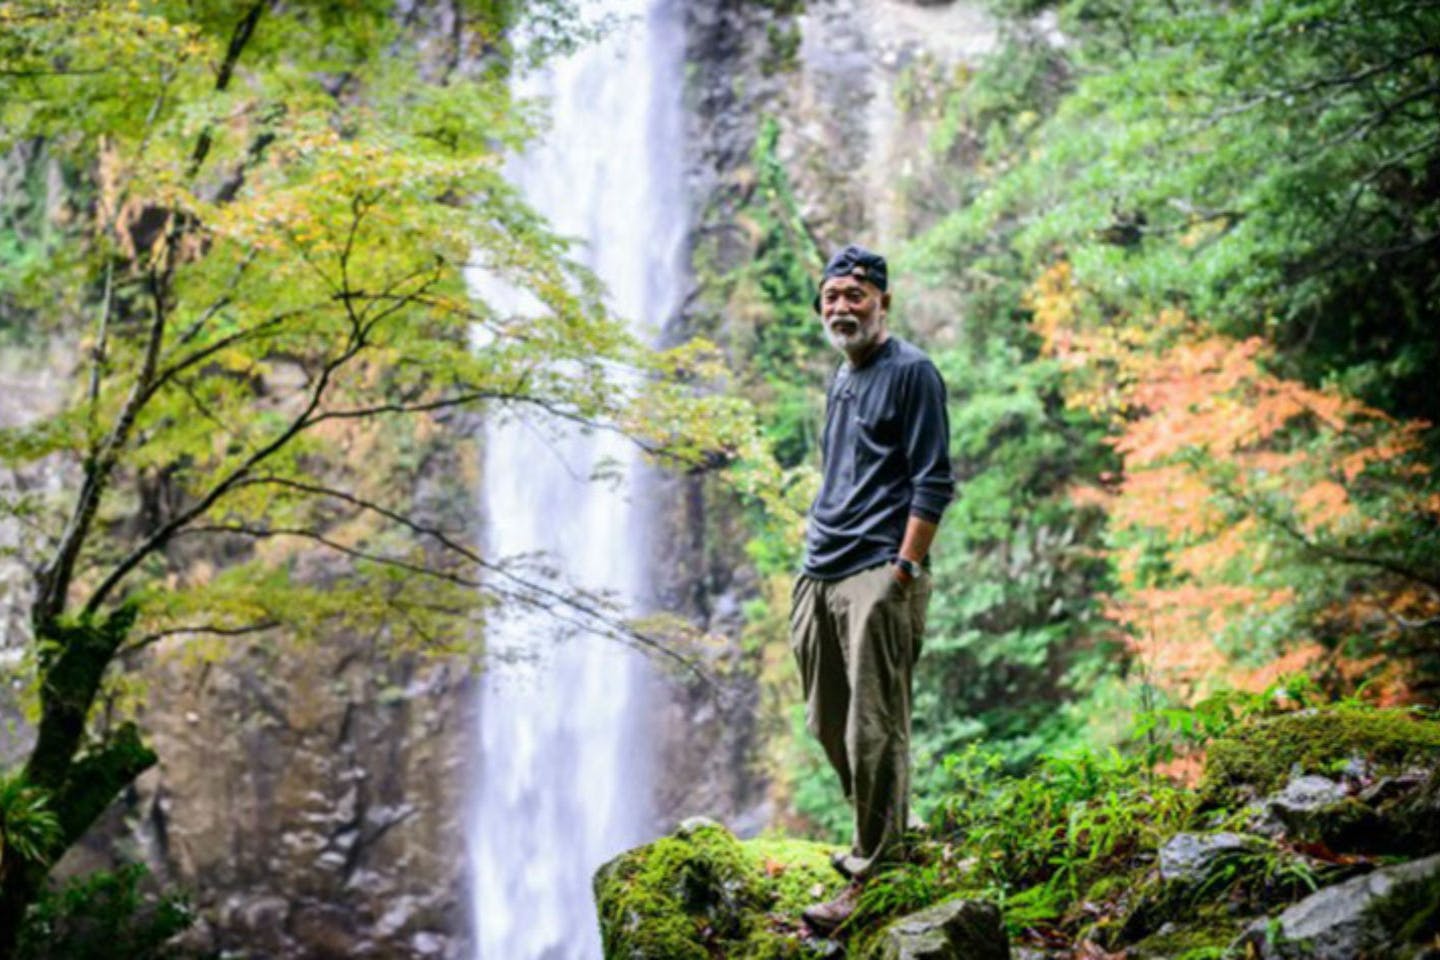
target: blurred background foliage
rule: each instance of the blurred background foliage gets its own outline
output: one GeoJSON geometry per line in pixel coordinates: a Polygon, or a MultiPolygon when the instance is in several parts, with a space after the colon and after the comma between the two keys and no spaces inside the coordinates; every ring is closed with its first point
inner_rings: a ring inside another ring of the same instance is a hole
{"type": "MultiPolygon", "coordinates": [[[[938,801],[948,778],[941,760],[983,741],[1012,773],[1065,750],[1121,745],[1134,735],[1136,716],[1193,703],[1223,688],[1259,692],[1300,674],[1326,696],[1358,696],[1381,703],[1433,702],[1440,677],[1440,490],[1437,486],[1440,336],[1440,4],[1407,0],[1261,0],[1240,4],[1179,0],[996,0],[1002,43],[972,70],[913,63],[900,90],[901,110],[929,130],[927,176],[909,185],[910,244],[891,253],[896,303],[891,326],[929,349],[951,388],[951,442],[961,489],[934,548],[935,595],[916,685],[915,766],[922,810],[938,801]]],[[[794,212],[771,130],[759,139],[750,215],[764,233],[760,259],[743,276],[756,333],[741,352],[766,404],[773,450],[787,467],[815,463],[822,386],[834,367],[807,306],[818,256],[805,233],[783,227],[794,212]]],[[[794,813],[837,835],[848,823],[825,766],[794,714],[776,721],[775,771],[794,813]]],[[[783,637],[784,586],[799,557],[760,526],[751,552],[776,582],[750,612],[756,641],[783,637]]],[[[779,713],[793,708],[799,686],[784,655],[764,666],[779,713]]]]}

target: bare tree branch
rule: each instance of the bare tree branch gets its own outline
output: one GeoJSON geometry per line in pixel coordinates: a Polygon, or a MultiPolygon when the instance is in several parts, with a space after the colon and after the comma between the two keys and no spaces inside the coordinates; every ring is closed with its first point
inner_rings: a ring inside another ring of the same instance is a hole
{"type": "MultiPolygon", "coordinates": [[[[239,58],[252,36],[259,20],[270,0],[259,0],[248,9],[237,25],[233,33],[224,58],[218,70],[215,89],[222,92],[228,87],[239,58]]],[[[191,157],[187,175],[193,177],[204,163],[212,144],[213,136],[211,128],[207,125],[201,132],[191,157]]]]}
{"type": "Polygon", "coordinates": [[[153,306],[153,315],[140,373],[125,404],[98,452],[85,463],[84,479],[74,510],[63,534],[53,562],[44,570],[34,609],[39,620],[52,620],[65,609],[67,595],[77,559],[88,535],[103,492],[108,485],[122,449],[128,440],[140,411],[151,394],[150,389],[164,336],[166,316],[159,278],[153,270],[150,277],[153,306]]]}
{"type": "MultiPolygon", "coordinates": [[[[269,485],[343,502],[363,511],[373,513],[421,537],[430,539],[484,571],[504,579],[523,591],[519,595],[496,590],[495,584],[442,575],[457,584],[495,592],[528,602],[536,595],[604,626],[614,634],[620,634],[646,648],[662,654],[691,670],[704,675],[695,663],[654,638],[635,630],[600,608],[598,599],[577,589],[572,592],[562,591],[536,583],[517,574],[504,565],[487,560],[472,548],[442,529],[420,522],[400,512],[350,492],[322,485],[275,476],[246,478],[240,486],[269,485]]],[[[208,529],[212,532],[236,532],[256,535],[249,529],[234,529],[227,524],[212,528],[190,528],[194,530],[208,529]]],[[[426,572],[427,568],[405,561],[395,561],[416,573],[426,572]]],[[[269,532],[309,537],[314,531],[274,531],[269,532]]],[[[356,556],[364,556],[343,545],[335,548],[356,556]]],[[[331,545],[317,534],[312,539],[331,545]]],[[[365,555],[366,559],[381,559],[365,555]]]]}
{"type": "Polygon", "coordinates": [[[258,622],[242,626],[227,626],[211,623],[179,626],[153,632],[123,646],[117,652],[117,656],[126,656],[137,652],[161,640],[175,636],[205,634],[226,637],[246,636],[279,628],[283,624],[274,620],[258,622]]]}

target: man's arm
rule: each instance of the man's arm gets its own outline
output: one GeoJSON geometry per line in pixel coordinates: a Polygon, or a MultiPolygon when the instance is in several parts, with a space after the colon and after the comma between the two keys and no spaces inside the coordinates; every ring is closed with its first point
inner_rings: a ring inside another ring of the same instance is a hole
{"type": "MultiPolygon", "coordinates": [[[[945,387],[936,367],[927,362],[913,367],[906,385],[908,416],[905,444],[907,461],[911,477],[912,496],[909,515],[898,555],[916,563],[922,562],[928,552],[944,510],[954,495],[954,480],[948,451],[949,435],[945,387]]],[[[903,582],[908,582],[909,577],[897,567],[894,575],[903,582]]]]}
{"type": "MultiPolygon", "coordinates": [[[[908,518],[899,556],[918,564],[922,562],[927,554],[938,527],[937,523],[912,514],[908,518]]],[[[908,583],[912,578],[897,566],[893,568],[894,576],[902,583],[908,583]]]]}

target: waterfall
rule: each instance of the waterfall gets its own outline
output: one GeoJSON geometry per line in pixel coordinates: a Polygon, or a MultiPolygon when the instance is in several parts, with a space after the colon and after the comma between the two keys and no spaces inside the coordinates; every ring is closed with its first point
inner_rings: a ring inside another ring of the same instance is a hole
{"type": "MultiPolygon", "coordinates": [[[[585,635],[556,643],[557,626],[541,618],[505,620],[487,639],[491,650],[525,654],[515,659],[492,657],[481,685],[478,718],[481,757],[467,817],[478,960],[598,960],[601,953],[590,882],[595,869],[614,854],[646,839],[653,823],[647,744],[654,738],[642,728],[647,671],[639,656],[616,643],[585,635]]],[[[679,157],[683,40],[677,0],[611,0],[611,11],[634,20],[605,40],[551,66],[535,82],[552,103],[553,128],[513,169],[528,199],[561,233],[581,240],[580,255],[608,287],[612,311],[653,335],[678,305],[684,221],[679,157]]],[[[481,492],[489,553],[500,557],[544,551],[577,585],[610,591],[633,606],[645,596],[646,518],[633,508],[644,499],[634,485],[617,490],[585,479],[603,457],[634,465],[634,453],[614,437],[573,435],[556,442],[521,422],[498,425],[487,433],[481,492]]]]}

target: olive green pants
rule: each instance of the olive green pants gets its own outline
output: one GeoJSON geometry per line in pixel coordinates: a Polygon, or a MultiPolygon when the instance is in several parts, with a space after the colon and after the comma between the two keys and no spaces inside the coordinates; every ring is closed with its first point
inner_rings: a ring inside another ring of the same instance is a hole
{"type": "Polygon", "coordinates": [[[857,877],[896,854],[908,817],[912,668],[920,653],[930,588],[928,575],[903,585],[895,579],[892,567],[887,563],[834,582],[800,576],[793,591],[789,633],[803,683],[808,728],[821,744],[855,813],[852,849],[845,866],[857,877]]]}

